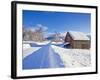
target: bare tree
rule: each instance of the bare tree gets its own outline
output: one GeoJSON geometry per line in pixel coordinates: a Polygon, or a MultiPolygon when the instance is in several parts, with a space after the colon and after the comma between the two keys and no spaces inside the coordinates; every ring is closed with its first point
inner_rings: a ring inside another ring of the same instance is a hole
{"type": "Polygon", "coordinates": [[[44,32],[42,27],[37,27],[33,33],[32,35],[32,39],[36,41],[43,41],[44,39],[44,32]]]}
{"type": "Polygon", "coordinates": [[[31,41],[32,40],[31,35],[32,35],[32,31],[30,30],[26,30],[28,29],[23,28],[23,40],[26,41],[31,41]]]}
{"type": "Polygon", "coordinates": [[[58,32],[55,32],[53,36],[54,37],[53,41],[57,42],[61,41],[60,35],[62,35],[58,32]]]}
{"type": "Polygon", "coordinates": [[[41,25],[37,25],[36,27],[28,29],[23,28],[23,38],[24,40],[28,40],[31,41],[29,40],[36,41],[44,41],[45,37],[44,39],[44,34],[46,30],[46,27],[45,27],[41,25]]]}

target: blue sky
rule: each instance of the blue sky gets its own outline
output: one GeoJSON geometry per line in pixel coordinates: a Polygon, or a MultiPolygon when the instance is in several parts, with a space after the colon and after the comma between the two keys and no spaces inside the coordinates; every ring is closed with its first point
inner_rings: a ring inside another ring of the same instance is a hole
{"type": "Polygon", "coordinates": [[[91,24],[90,26],[91,15],[88,13],[79,13],[63,12],[55,12],[39,11],[23,10],[23,27],[27,28],[32,27],[34,28],[36,25],[46,26],[44,27],[47,28],[47,32],[50,33],[57,32],[61,32],[61,33],[69,31],[80,31],[86,33],[90,33],[90,28],[91,24]]]}

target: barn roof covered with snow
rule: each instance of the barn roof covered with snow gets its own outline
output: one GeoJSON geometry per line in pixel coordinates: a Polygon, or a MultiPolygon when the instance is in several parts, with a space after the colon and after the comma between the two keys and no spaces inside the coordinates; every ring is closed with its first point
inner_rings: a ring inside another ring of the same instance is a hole
{"type": "Polygon", "coordinates": [[[82,32],[71,31],[67,32],[69,33],[73,40],[91,40],[86,36],[87,35],[82,32]]]}

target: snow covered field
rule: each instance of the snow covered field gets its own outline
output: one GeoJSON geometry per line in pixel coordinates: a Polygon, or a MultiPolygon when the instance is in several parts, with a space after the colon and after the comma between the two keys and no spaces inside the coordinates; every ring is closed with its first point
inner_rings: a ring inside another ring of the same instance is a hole
{"type": "Polygon", "coordinates": [[[57,43],[52,43],[48,41],[48,42],[46,41],[41,43],[39,42],[34,42],[36,43],[32,42],[28,41],[29,42],[23,42],[23,63],[24,69],[28,68],[27,69],[31,67],[32,68],[34,68],[34,66],[38,68],[40,68],[40,65],[42,69],[43,68],[47,68],[47,67],[49,68],[54,67],[52,68],[61,67],[69,67],[67,68],[74,67],[87,67],[91,65],[91,59],[90,50],[88,49],[70,49],[64,48],[60,45],[60,47],[59,44],[62,44],[60,43],[55,44],[57,43]],[[29,44],[33,44],[32,46],[29,44]],[[42,67],[41,65],[39,64],[42,64],[42,67]]]}
{"type": "Polygon", "coordinates": [[[48,44],[50,42],[48,41],[40,42],[28,41],[23,41],[23,59],[29,55],[33,53],[41,48],[41,45],[43,48],[43,46],[48,44]],[[31,44],[32,44],[32,45],[31,46],[31,44]]]}

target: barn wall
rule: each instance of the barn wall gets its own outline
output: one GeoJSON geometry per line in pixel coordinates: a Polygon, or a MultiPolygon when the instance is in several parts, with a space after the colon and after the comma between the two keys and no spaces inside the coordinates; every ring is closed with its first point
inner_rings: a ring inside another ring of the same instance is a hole
{"type": "Polygon", "coordinates": [[[71,46],[73,47],[71,48],[83,49],[89,49],[90,47],[90,41],[86,40],[87,41],[83,41],[79,40],[81,41],[73,41],[71,46]]]}

